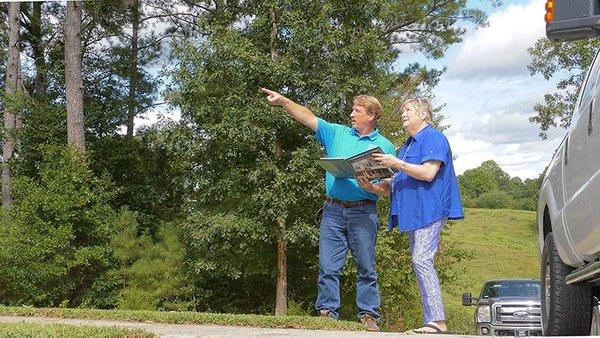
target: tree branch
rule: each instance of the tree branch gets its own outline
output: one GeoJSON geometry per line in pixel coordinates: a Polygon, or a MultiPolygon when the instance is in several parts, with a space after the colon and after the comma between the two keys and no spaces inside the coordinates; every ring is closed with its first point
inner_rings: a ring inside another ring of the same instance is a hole
{"type": "Polygon", "coordinates": [[[420,17],[416,17],[412,20],[403,22],[397,25],[395,25],[389,28],[379,36],[383,37],[396,32],[401,29],[409,25],[417,22],[430,16],[436,11],[452,2],[452,0],[446,0],[439,3],[433,5],[427,12],[424,16],[420,17]]]}
{"type": "Polygon", "coordinates": [[[150,43],[149,44],[138,47],[138,50],[142,50],[151,47],[156,46],[158,43],[167,38],[171,38],[175,36],[172,34],[166,34],[150,43]]]}

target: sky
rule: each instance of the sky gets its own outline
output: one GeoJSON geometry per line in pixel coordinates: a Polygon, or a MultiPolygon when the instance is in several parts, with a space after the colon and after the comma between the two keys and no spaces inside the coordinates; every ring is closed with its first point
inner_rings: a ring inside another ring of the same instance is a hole
{"type": "MultiPolygon", "coordinates": [[[[550,129],[547,140],[539,139],[539,126],[529,122],[528,118],[534,115],[533,107],[536,102],[542,102],[544,94],[552,91],[556,83],[547,81],[539,75],[531,76],[526,67],[530,60],[526,50],[545,34],[544,10],[545,0],[502,0],[502,6],[493,7],[490,0],[469,0],[468,6],[484,9],[488,15],[488,25],[484,27],[467,26],[467,31],[462,42],[451,46],[444,57],[438,60],[429,60],[418,54],[403,53],[394,66],[400,68],[416,61],[435,68],[448,67],[435,91],[434,105],[446,105],[442,112],[449,127],[445,132],[456,159],[454,163],[457,174],[462,174],[465,170],[477,167],[486,160],[494,160],[511,176],[517,176],[523,179],[536,178],[550,161],[554,151],[566,133],[565,129],[550,129]]],[[[167,113],[160,108],[136,119],[136,126],[152,124],[157,120],[157,113],[170,118],[178,119],[177,112],[167,113]]]]}
{"type": "MultiPolygon", "coordinates": [[[[555,81],[546,81],[541,75],[531,76],[526,67],[530,60],[526,50],[545,34],[544,10],[545,0],[504,0],[502,6],[494,8],[486,5],[489,26],[474,29],[469,27],[462,43],[451,46],[442,60],[419,60],[427,65],[440,67],[446,65],[447,69],[435,91],[434,105],[447,104],[442,112],[449,127],[445,132],[456,159],[454,163],[457,174],[478,166],[483,162],[490,159],[496,161],[505,172],[512,176],[518,176],[523,179],[537,177],[549,163],[554,151],[566,133],[565,129],[551,129],[546,140],[539,139],[539,126],[529,122],[528,118],[534,115],[533,107],[536,102],[542,102],[544,94],[553,91],[555,81]]],[[[471,6],[482,8],[485,0],[468,1],[471,6]]]]}

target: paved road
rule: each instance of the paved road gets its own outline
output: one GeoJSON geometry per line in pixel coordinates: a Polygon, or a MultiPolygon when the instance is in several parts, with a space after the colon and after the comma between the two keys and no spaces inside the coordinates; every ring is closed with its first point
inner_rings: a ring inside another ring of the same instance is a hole
{"type": "MultiPolygon", "coordinates": [[[[376,332],[378,333],[351,331],[302,330],[298,329],[279,329],[207,325],[165,324],[132,322],[103,320],[73,319],[61,318],[37,317],[4,316],[0,316],[0,322],[25,322],[49,324],[54,323],[63,324],[105,326],[141,329],[154,333],[162,337],[178,338],[191,337],[268,337],[305,338],[347,338],[370,337],[377,338],[406,336],[400,333],[376,332]]],[[[429,338],[440,337],[440,335],[423,335],[417,337],[429,338]]],[[[448,335],[442,337],[466,337],[468,336],[448,335]]]]}

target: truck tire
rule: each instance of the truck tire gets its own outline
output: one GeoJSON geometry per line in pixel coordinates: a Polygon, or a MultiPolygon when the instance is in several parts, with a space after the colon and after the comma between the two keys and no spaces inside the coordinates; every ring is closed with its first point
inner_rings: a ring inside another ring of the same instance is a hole
{"type": "Polygon", "coordinates": [[[593,303],[593,308],[592,323],[590,333],[590,335],[595,336],[596,336],[600,335],[600,304],[597,298],[594,298],[593,303]]]}
{"type": "Polygon", "coordinates": [[[543,334],[547,336],[569,336],[586,335],[590,334],[592,311],[592,290],[590,286],[585,284],[567,285],[565,279],[573,269],[563,263],[558,254],[552,233],[548,233],[545,240],[541,260],[541,305],[543,334]]]}

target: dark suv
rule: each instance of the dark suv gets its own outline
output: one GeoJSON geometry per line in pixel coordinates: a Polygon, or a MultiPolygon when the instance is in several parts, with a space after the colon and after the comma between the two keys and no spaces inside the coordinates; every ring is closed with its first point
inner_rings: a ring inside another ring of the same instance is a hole
{"type": "Polygon", "coordinates": [[[540,284],[538,280],[522,279],[507,279],[505,280],[491,280],[485,282],[478,298],[474,298],[470,293],[463,293],[462,304],[466,306],[476,305],[474,320],[477,334],[481,335],[502,336],[533,336],[542,335],[541,322],[540,295],[540,284]]]}

